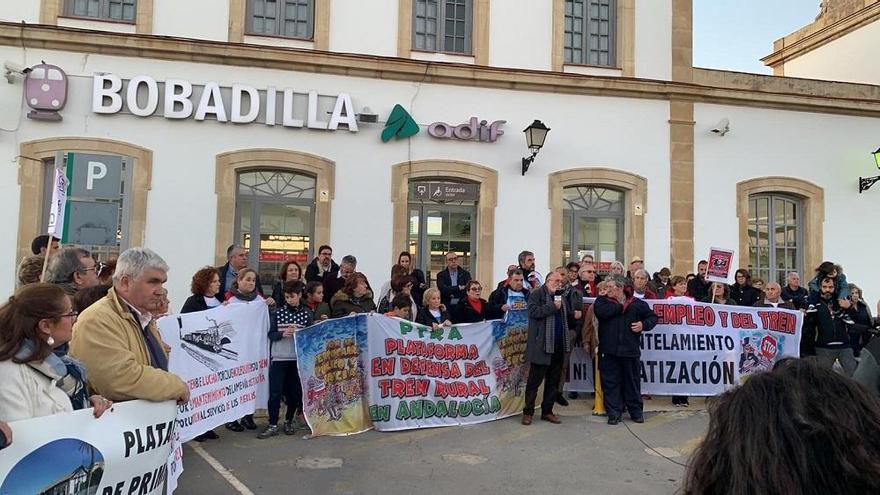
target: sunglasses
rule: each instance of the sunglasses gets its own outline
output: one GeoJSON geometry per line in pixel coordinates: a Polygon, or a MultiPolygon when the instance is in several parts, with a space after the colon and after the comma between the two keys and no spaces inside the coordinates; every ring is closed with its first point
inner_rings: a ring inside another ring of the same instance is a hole
{"type": "Polygon", "coordinates": [[[482,288],[480,287],[471,287],[473,288],[469,289],[470,291],[477,292],[481,292],[482,288]]]}

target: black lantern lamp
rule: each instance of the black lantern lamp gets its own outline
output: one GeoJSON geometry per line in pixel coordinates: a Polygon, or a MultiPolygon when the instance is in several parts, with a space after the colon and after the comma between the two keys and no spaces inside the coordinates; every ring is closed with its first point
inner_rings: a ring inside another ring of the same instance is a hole
{"type": "MultiPolygon", "coordinates": [[[[859,177],[859,194],[867,190],[873,185],[880,180],[880,176],[875,176],[866,178],[859,177]]],[[[880,148],[872,153],[876,167],[880,170],[880,148]]]]}
{"type": "Polygon", "coordinates": [[[536,156],[544,144],[547,134],[551,130],[538,120],[534,120],[524,131],[528,147],[531,153],[530,157],[522,158],[522,175],[525,175],[536,156]]]}

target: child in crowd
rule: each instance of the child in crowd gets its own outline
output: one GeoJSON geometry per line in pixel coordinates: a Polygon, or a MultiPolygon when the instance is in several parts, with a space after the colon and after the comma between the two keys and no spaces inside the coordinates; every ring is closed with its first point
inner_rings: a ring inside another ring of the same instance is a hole
{"type": "Polygon", "coordinates": [[[302,389],[298,371],[294,332],[312,324],[312,311],[303,304],[305,285],[299,280],[290,280],[283,283],[282,288],[284,302],[277,307],[273,323],[268,334],[271,345],[270,353],[271,361],[269,372],[269,386],[270,392],[268,406],[269,425],[258,435],[259,440],[278,435],[279,431],[278,422],[282,396],[286,403],[285,419],[282,431],[287,435],[295,434],[294,418],[296,411],[302,409],[302,389]]]}
{"type": "Polygon", "coordinates": [[[816,276],[809,282],[809,294],[807,300],[807,313],[813,313],[817,311],[815,305],[819,303],[820,295],[820,284],[826,277],[835,280],[835,291],[833,295],[834,304],[832,310],[834,317],[839,318],[846,324],[851,325],[855,323],[852,317],[851,309],[852,307],[849,301],[849,290],[847,280],[841,266],[829,261],[824,261],[816,270],[816,276]]]}
{"type": "MultiPolygon", "coordinates": [[[[251,302],[262,296],[256,291],[256,271],[250,268],[244,268],[237,273],[236,278],[230,290],[226,292],[224,304],[241,304],[251,302]]],[[[233,421],[226,424],[226,428],[232,431],[239,432],[244,431],[244,429],[255,430],[257,427],[253,419],[253,413],[245,416],[239,421],[233,421]]]]}
{"type": "Polygon", "coordinates": [[[328,319],[331,312],[329,304],[324,301],[324,288],[321,282],[313,281],[306,284],[306,289],[304,305],[312,312],[312,321],[320,321],[328,319]]]}
{"type": "Polygon", "coordinates": [[[407,320],[411,320],[411,298],[405,294],[401,293],[394,296],[391,302],[390,311],[386,312],[385,316],[395,317],[407,320]]]}

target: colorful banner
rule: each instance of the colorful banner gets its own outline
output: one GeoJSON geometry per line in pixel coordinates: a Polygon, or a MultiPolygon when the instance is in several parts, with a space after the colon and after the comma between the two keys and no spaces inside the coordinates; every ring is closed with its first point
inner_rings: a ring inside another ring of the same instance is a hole
{"type": "Polygon", "coordinates": [[[138,400],[116,404],[99,418],[94,418],[90,409],[20,421],[11,423],[14,442],[0,453],[0,495],[38,494],[84,494],[88,495],[139,494],[163,494],[167,477],[166,463],[172,448],[172,437],[177,409],[173,402],[158,403],[138,400]]]}
{"type": "Polygon", "coordinates": [[[725,249],[712,247],[710,251],[708,262],[706,280],[713,282],[728,283],[734,250],[725,249]]]}
{"type": "Polygon", "coordinates": [[[663,300],[647,301],[658,316],[658,326],[641,336],[641,351],[642,392],[646,394],[702,396],[715,395],[743,382],[753,373],[771,369],[776,362],[785,357],[798,357],[803,317],[802,312],[782,309],[743,307],[697,303],[686,297],[663,300]]]}
{"type": "Polygon", "coordinates": [[[298,369],[303,391],[303,407],[305,416],[314,436],[327,435],[344,435],[362,432],[371,428],[364,391],[365,378],[364,365],[367,342],[368,318],[380,318],[377,316],[358,315],[324,321],[295,333],[295,341],[298,357],[298,369]]]}
{"type": "MultiPolygon", "coordinates": [[[[493,358],[492,367],[497,387],[497,394],[501,402],[501,408],[497,413],[497,417],[501,418],[521,413],[525,403],[525,389],[528,376],[529,364],[526,360],[525,350],[528,337],[528,315],[526,310],[512,310],[507,312],[504,322],[493,322],[492,330],[495,344],[500,354],[493,358]]],[[[509,301],[512,307],[519,307],[520,301],[509,301]]],[[[511,298],[519,297],[515,295],[511,298]]]]}

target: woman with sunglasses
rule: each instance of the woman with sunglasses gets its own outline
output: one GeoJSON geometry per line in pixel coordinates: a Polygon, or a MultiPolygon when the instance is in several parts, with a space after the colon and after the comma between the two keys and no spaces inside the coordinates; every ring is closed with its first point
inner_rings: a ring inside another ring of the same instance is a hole
{"type": "Polygon", "coordinates": [[[114,404],[100,395],[89,396],[86,386],[86,373],[83,365],[65,354],[57,355],[53,350],[71,340],[73,325],[78,315],[63,289],[54,284],[36,283],[22,288],[0,308],[0,377],[0,416],[6,421],[15,421],[94,407],[94,417],[99,417],[114,404]]]}
{"type": "Polygon", "coordinates": [[[453,312],[453,322],[457,324],[466,323],[472,323],[499,318],[503,317],[503,312],[498,305],[489,303],[487,300],[481,298],[482,286],[479,281],[471,280],[466,284],[465,289],[466,296],[459,301],[453,312]]]}

